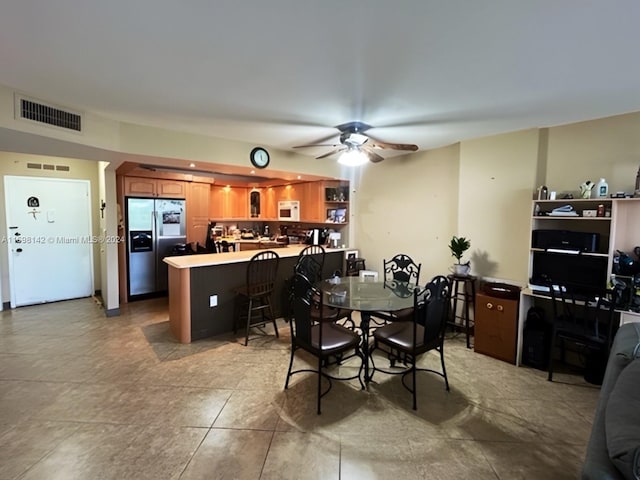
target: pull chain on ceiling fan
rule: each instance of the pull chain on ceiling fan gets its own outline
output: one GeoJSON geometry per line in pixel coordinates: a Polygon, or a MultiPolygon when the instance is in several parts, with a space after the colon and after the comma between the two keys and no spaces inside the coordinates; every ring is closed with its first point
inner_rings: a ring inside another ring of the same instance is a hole
{"type": "MultiPolygon", "coordinates": [[[[293,148],[324,147],[333,147],[333,150],[319,156],[315,159],[322,159],[341,152],[351,155],[363,154],[373,163],[377,163],[383,161],[383,157],[373,150],[376,149],[382,150],[387,149],[407,151],[417,151],[419,146],[412,144],[404,144],[383,142],[363,133],[372,128],[370,125],[360,122],[349,122],[336,127],[340,132],[340,144],[313,144],[294,146],[293,148]]],[[[362,162],[348,164],[353,165],[362,163],[362,162]]]]}

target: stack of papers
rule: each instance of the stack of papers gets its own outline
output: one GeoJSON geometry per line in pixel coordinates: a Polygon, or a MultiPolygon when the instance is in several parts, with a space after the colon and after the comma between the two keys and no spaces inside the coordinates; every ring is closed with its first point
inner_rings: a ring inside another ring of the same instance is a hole
{"type": "Polygon", "coordinates": [[[566,205],[564,206],[558,207],[552,210],[549,214],[549,216],[578,216],[578,213],[572,208],[574,207],[570,205],[566,205]]]}

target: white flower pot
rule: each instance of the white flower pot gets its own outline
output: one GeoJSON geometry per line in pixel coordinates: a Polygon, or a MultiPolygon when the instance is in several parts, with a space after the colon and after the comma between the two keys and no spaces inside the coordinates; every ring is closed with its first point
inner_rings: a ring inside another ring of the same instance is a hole
{"type": "Polygon", "coordinates": [[[466,264],[454,264],[453,267],[453,273],[456,275],[461,276],[465,276],[469,275],[470,271],[470,265],[466,264]]]}

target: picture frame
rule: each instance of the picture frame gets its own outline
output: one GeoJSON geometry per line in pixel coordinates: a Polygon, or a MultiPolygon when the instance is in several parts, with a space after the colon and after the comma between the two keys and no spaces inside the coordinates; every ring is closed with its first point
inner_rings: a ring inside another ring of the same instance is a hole
{"type": "Polygon", "coordinates": [[[345,259],[348,260],[359,258],[359,251],[357,250],[348,250],[350,251],[345,251],[345,259]]]}
{"type": "Polygon", "coordinates": [[[327,209],[327,211],[326,222],[335,223],[336,221],[336,209],[327,209]]]}
{"type": "Polygon", "coordinates": [[[335,223],[346,223],[347,219],[347,209],[345,208],[338,208],[337,210],[336,208],[335,219],[335,223]]]}

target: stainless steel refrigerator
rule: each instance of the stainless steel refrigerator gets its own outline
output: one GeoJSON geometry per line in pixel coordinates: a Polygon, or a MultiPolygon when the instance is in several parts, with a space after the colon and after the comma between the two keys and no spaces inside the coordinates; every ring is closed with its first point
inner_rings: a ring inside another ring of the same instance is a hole
{"type": "Polygon", "coordinates": [[[176,199],[159,199],[126,197],[127,250],[128,270],[128,294],[129,298],[168,291],[168,266],[162,261],[164,257],[169,256],[177,245],[184,245],[186,241],[185,201],[176,199]]]}

